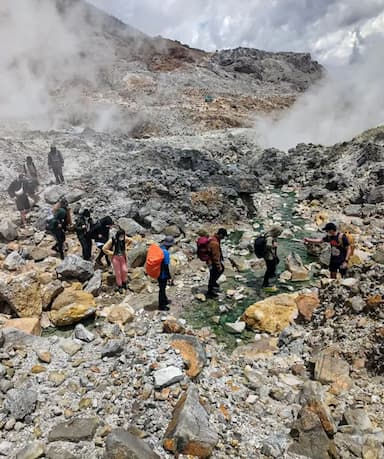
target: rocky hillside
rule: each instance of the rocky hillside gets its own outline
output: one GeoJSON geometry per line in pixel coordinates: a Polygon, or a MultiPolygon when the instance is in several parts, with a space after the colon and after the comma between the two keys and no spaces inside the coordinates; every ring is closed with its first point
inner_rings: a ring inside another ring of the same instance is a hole
{"type": "MultiPolygon", "coordinates": [[[[36,49],[13,49],[9,52],[7,74],[10,79],[24,79],[25,97],[36,101],[35,110],[25,118],[21,114],[17,119],[28,126],[48,128],[91,127],[100,130],[116,130],[136,136],[192,134],[207,130],[250,125],[250,115],[256,112],[264,113],[289,107],[299,94],[323,76],[323,68],[307,54],[287,53],[271,53],[245,48],[207,53],[161,37],[151,38],[110,16],[81,0],[58,0],[54,3],[46,0],[38,2],[39,7],[31,10],[36,21],[44,21],[48,36],[55,36],[62,44],[60,50],[49,43],[45,52],[41,54],[41,44],[36,42],[36,49]]],[[[1,8],[7,11],[7,1],[1,8]]],[[[5,112],[3,122],[8,120],[5,112]]]]}

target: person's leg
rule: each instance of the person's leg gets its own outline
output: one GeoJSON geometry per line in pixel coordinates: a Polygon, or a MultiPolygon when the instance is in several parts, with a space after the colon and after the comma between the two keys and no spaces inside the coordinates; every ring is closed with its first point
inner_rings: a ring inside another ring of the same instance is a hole
{"type": "Polygon", "coordinates": [[[159,309],[162,310],[168,309],[167,306],[166,288],[167,284],[167,279],[160,279],[159,277],[158,281],[159,287],[159,309]]]}
{"type": "Polygon", "coordinates": [[[103,251],[99,249],[99,252],[95,260],[95,263],[101,265],[102,265],[102,258],[104,255],[103,251]]]}
{"type": "Polygon", "coordinates": [[[113,256],[112,259],[112,263],[116,279],[116,283],[119,288],[123,287],[122,286],[122,281],[121,262],[120,257],[116,256],[113,256]]]}
{"type": "Polygon", "coordinates": [[[268,287],[269,285],[269,279],[273,277],[274,277],[276,270],[276,261],[274,260],[265,260],[266,264],[266,271],[264,277],[263,283],[263,287],[268,287]]]}
{"type": "Polygon", "coordinates": [[[208,286],[208,290],[207,294],[215,296],[214,290],[218,280],[222,273],[214,264],[210,268],[210,274],[208,286]]]}
{"type": "Polygon", "coordinates": [[[64,250],[65,236],[65,232],[61,230],[59,230],[57,234],[57,240],[58,242],[57,246],[59,254],[61,259],[64,259],[64,250]]]}
{"type": "Polygon", "coordinates": [[[65,182],[63,174],[63,171],[61,167],[58,171],[58,176],[61,184],[63,184],[65,182]]]}
{"type": "Polygon", "coordinates": [[[122,287],[125,289],[127,289],[127,278],[128,270],[127,259],[125,256],[121,256],[121,263],[122,281],[122,287]]]}
{"type": "Polygon", "coordinates": [[[55,168],[53,168],[53,172],[55,177],[56,183],[56,184],[60,184],[60,180],[59,171],[55,168]]]}
{"type": "Polygon", "coordinates": [[[84,260],[90,261],[91,260],[92,252],[92,241],[90,238],[84,237],[82,242],[83,256],[84,260]]]}
{"type": "Polygon", "coordinates": [[[26,220],[26,216],[27,212],[26,210],[22,210],[20,211],[21,223],[23,227],[25,227],[27,222],[26,220]]]}

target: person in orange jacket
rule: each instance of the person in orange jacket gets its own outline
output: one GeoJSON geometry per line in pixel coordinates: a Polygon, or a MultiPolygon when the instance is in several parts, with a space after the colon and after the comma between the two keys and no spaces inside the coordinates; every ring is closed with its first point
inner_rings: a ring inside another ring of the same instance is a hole
{"type": "Polygon", "coordinates": [[[220,286],[216,283],[224,271],[224,260],[221,247],[221,241],[227,237],[228,233],[226,229],[220,228],[214,236],[210,240],[208,245],[209,255],[208,265],[210,274],[208,286],[207,298],[214,298],[218,297],[217,290],[220,286]]]}

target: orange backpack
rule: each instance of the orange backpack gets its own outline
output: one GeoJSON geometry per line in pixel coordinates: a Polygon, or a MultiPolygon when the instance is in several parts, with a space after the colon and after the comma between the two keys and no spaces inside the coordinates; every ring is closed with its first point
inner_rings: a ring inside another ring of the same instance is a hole
{"type": "Polygon", "coordinates": [[[164,254],[162,249],[158,245],[154,244],[149,247],[147,254],[146,263],[146,274],[153,278],[157,280],[160,276],[162,263],[164,259],[164,254]]]}

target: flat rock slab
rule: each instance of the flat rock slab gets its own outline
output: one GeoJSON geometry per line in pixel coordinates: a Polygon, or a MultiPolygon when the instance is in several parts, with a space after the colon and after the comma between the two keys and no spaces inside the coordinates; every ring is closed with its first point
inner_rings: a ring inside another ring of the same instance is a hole
{"type": "Polygon", "coordinates": [[[184,378],[182,371],[178,368],[174,366],[171,366],[155,371],[153,375],[155,384],[155,388],[159,389],[165,387],[169,386],[176,383],[180,381],[184,378]]]}
{"type": "Polygon", "coordinates": [[[45,455],[45,451],[44,446],[42,443],[36,441],[29,444],[17,452],[16,457],[16,459],[37,459],[45,455]]]}
{"type": "Polygon", "coordinates": [[[147,443],[123,429],[114,429],[108,436],[106,442],[105,459],[160,459],[160,457],[151,449],[147,443]]]}
{"type": "Polygon", "coordinates": [[[186,373],[189,377],[193,378],[199,375],[206,363],[207,359],[206,353],[204,348],[197,337],[194,336],[177,334],[172,336],[171,343],[172,347],[180,351],[181,354],[188,369],[186,373]]]}
{"type": "Polygon", "coordinates": [[[94,417],[95,418],[81,418],[73,419],[67,422],[63,422],[58,424],[49,432],[48,439],[49,442],[61,441],[78,442],[83,441],[92,440],[94,436],[99,425],[99,419],[94,417]]]}
{"type": "Polygon", "coordinates": [[[344,360],[338,357],[328,354],[326,350],[320,354],[316,362],[314,374],[315,380],[319,381],[325,384],[336,382],[339,378],[348,377],[350,368],[348,363],[344,360]]]}

